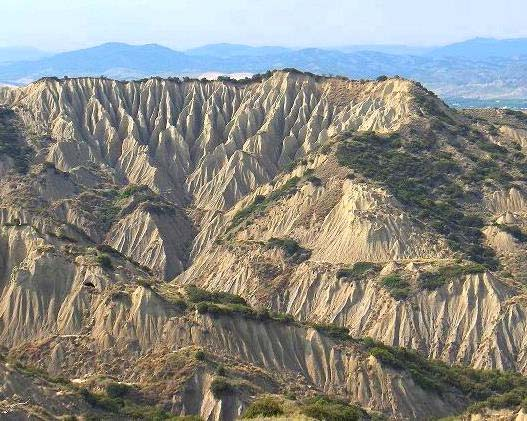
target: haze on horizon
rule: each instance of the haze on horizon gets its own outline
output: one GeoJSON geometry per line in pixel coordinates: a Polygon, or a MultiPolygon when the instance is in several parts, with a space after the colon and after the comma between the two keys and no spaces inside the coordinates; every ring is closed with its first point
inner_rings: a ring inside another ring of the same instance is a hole
{"type": "Polygon", "coordinates": [[[7,0],[2,3],[2,24],[0,28],[0,46],[30,46],[49,51],[62,51],[87,47],[111,41],[135,44],[157,43],[176,49],[184,49],[206,44],[223,42],[256,45],[280,45],[294,47],[320,47],[369,44],[440,45],[476,37],[510,38],[527,36],[525,21],[527,3],[523,0],[445,0],[441,2],[426,2],[415,0],[401,0],[397,2],[386,0],[265,0],[227,0],[222,2],[209,0],[196,1],[190,0],[116,0],[109,2],[102,0],[67,1],[61,0],[7,0]]]}

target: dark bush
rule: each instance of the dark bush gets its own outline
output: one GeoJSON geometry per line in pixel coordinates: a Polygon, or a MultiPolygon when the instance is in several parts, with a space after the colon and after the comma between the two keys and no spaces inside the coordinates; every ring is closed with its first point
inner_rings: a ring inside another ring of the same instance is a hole
{"type": "Polygon", "coordinates": [[[220,399],[227,396],[232,395],[235,391],[235,387],[226,378],[222,377],[216,377],[211,384],[210,389],[216,399],[220,399]]]}
{"type": "Polygon", "coordinates": [[[314,329],[323,334],[330,337],[341,340],[347,340],[351,339],[348,328],[339,326],[332,324],[314,324],[313,327],[314,329]]]}
{"type": "Polygon", "coordinates": [[[100,253],[98,253],[96,259],[97,264],[103,268],[108,270],[112,270],[113,266],[111,258],[106,254],[100,253]]]}
{"type": "Polygon", "coordinates": [[[133,387],[129,385],[121,383],[111,383],[107,385],[106,384],[105,391],[106,393],[109,397],[114,398],[123,397],[130,393],[133,389],[133,387]]]}
{"type": "Polygon", "coordinates": [[[234,304],[247,305],[246,301],[241,297],[237,295],[232,294],[225,292],[214,292],[205,290],[194,285],[186,285],[185,288],[185,293],[189,301],[193,303],[206,302],[216,303],[223,304],[234,304]]]}
{"type": "Polygon", "coordinates": [[[392,274],[386,276],[381,279],[381,285],[388,290],[393,297],[398,300],[404,299],[408,297],[410,293],[410,286],[407,281],[403,279],[400,275],[396,274],[392,274]]]}
{"type": "Polygon", "coordinates": [[[342,268],[337,271],[336,274],[337,279],[346,278],[355,279],[359,279],[370,273],[374,273],[380,267],[376,264],[368,262],[356,262],[352,267],[346,268],[342,268]]]}
{"type": "Polygon", "coordinates": [[[317,397],[313,398],[309,398],[302,402],[301,411],[304,415],[318,420],[331,421],[357,421],[366,418],[366,413],[361,408],[339,401],[327,398],[328,397],[317,397]]]}
{"type": "Polygon", "coordinates": [[[256,400],[249,405],[244,414],[242,418],[248,419],[262,417],[275,417],[284,414],[283,408],[280,402],[278,402],[275,398],[269,397],[264,397],[256,400]]]}

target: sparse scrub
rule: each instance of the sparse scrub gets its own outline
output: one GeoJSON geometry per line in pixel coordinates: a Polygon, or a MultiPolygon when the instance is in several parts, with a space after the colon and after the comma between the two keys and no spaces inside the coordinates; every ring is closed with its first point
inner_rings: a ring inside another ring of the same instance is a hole
{"type": "Polygon", "coordinates": [[[339,326],[334,324],[314,324],[313,327],[317,331],[335,339],[346,341],[351,339],[348,328],[339,326]]]}
{"type": "Polygon", "coordinates": [[[106,254],[102,253],[98,253],[96,259],[97,264],[103,268],[103,269],[112,270],[113,266],[111,258],[106,254]]]}
{"type": "Polygon", "coordinates": [[[278,402],[276,398],[270,397],[263,397],[254,401],[249,405],[244,414],[242,418],[249,419],[261,417],[275,417],[284,414],[283,406],[278,402]]]}
{"type": "Polygon", "coordinates": [[[433,137],[428,138],[422,137],[416,140],[395,135],[384,137],[368,133],[363,134],[348,134],[349,138],[338,145],[336,156],[340,165],[347,167],[384,186],[420,220],[442,235],[448,237],[451,249],[463,252],[473,261],[486,264],[494,270],[497,266],[497,261],[492,251],[483,244],[483,236],[479,228],[484,224],[480,217],[466,207],[467,194],[460,185],[460,180],[470,185],[481,182],[489,177],[500,183],[507,183],[510,178],[501,166],[494,162],[480,160],[468,166],[461,166],[452,154],[441,150],[437,140],[433,137]]]}
{"type": "Polygon", "coordinates": [[[449,265],[441,267],[434,271],[430,272],[424,272],[419,275],[418,280],[422,287],[429,290],[433,290],[462,277],[472,274],[483,273],[487,270],[485,266],[475,263],[469,263],[462,265],[449,265]]]}
{"type": "Polygon", "coordinates": [[[494,225],[498,227],[501,230],[506,232],[511,235],[517,240],[522,243],[523,243],[527,242],[527,234],[519,227],[515,225],[512,225],[495,223],[494,225]]]}
{"type": "Polygon", "coordinates": [[[235,392],[236,388],[227,378],[223,377],[217,377],[211,382],[210,389],[213,395],[216,399],[220,399],[227,396],[231,395],[235,392]]]}
{"type": "Polygon", "coordinates": [[[374,263],[366,262],[356,262],[352,267],[348,267],[339,269],[336,273],[337,279],[347,278],[355,280],[363,278],[367,275],[375,272],[379,269],[379,265],[374,263]]]}
{"type": "Polygon", "coordinates": [[[15,168],[19,173],[24,174],[28,172],[31,159],[32,149],[23,143],[23,136],[19,129],[16,115],[13,110],[0,106],[0,155],[7,155],[13,160],[15,168]]]}
{"type": "Polygon", "coordinates": [[[398,274],[392,274],[386,276],[381,279],[381,285],[388,290],[393,297],[398,300],[404,299],[408,297],[410,293],[410,287],[409,283],[405,280],[398,274]]]}
{"type": "Polygon", "coordinates": [[[390,347],[365,337],[361,342],[369,354],[374,356],[382,363],[399,370],[407,370],[417,384],[423,388],[441,394],[452,388],[456,389],[473,401],[479,402],[472,406],[471,410],[480,409],[484,407],[494,408],[517,407],[527,396],[527,378],[518,373],[494,370],[482,370],[464,366],[450,366],[440,361],[426,359],[413,350],[401,348],[390,347]]]}
{"type": "Polygon", "coordinates": [[[324,396],[305,399],[302,403],[300,409],[303,414],[316,420],[331,421],[358,421],[367,417],[367,415],[363,409],[357,406],[349,404],[347,402],[329,398],[324,396]]]}

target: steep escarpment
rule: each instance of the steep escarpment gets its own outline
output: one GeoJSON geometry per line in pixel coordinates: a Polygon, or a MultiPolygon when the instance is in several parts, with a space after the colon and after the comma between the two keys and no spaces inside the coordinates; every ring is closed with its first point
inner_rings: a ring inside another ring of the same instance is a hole
{"type": "Polygon", "coordinates": [[[280,415],[321,417],[330,407],[359,419],[373,417],[375,411],[400,420],[461,414],[470,403],[485,402],[473,410],[509,408],[516,414],[524,397],[522,377],[450,367],[424,358],[479,368],[526,372],[525,280],[527,163],[522,136],[527,124],[519,115],[502,112],[454,112],[420,85],[398,78],[374,81],[355,81],[284,71],[242,82],[163,79],[121,82],[100,78],[44,79],[25,87],[0,89],[0,336],[10,358],[66,378],[91,409],[109,417],[161,417],[195,414],[207,420],[233,419],[272,400],[279,402],[280,415]]]}

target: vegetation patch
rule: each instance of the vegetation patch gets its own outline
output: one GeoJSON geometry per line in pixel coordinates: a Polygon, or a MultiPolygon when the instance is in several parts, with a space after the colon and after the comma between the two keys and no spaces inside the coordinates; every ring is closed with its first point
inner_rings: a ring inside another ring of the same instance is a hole
{"type": "MultiPolygon", "coordinates": [[[[137,403],[142,400],[138,399],[137,390],[131,386],[119,383],[110,383],[106,385],[103,392],[95,392],[91,391],[86,388],[80,388],[66,379],[59,377],[54,377],[45,371],[38,368],[24,365],[17,361],[10,361],[19,372],[63,387],[76,394],[94,409],[112,414],[111,417],[130,419],[175,420],[180,419],[155,405],[137,403]]],[[[194,417],[195,420],[199,420],[199,418],[194,417]]],[[[2,354],[1,359],[5,360],[2,354]]]]}
{"type": "Polygon", "coordinates": [[[313,328],[319,332],[329,337],[340,340],[346,341],[351,339],[348,328],[339,326],[334,324],[313,324],[313,328]]]}
{"type": "Polygon", "coordinates": [[[511,235],[518,241],[522,243],[523,243],[527,242],[527,234],[519,227],[515,225],[514,225],[495,223],[496,224],[493,224],[501,230],[506,232],[511,235]]]}
{"type": "Polygon", "coordinates": [[[309,398],[303,401],[300,406],[300,410],[304,415],[318,420],[331,421],[356,421],[369,418],[367,413],[361,408],[355,405],[352,405],[344,401],[333,399],[323,396],[319,396],[317,397],[309,398]]]}
{"type": "Polygon", "coordinates": [[[246,410],[242,418],[249,419],[263,417],[274,417],[285,414],[284,413],[283,405],[275,398],[271,397],[261,397],[250,404],[246,410]]]}
{"type": "Polygon", "coordinates": [[[381,285],[388,290],[395,299],[400,300],[407,298],[410,294],[410,286],[408,282],[398,274],[391,274],[386,276],[381,279],[381,285]]]}
{"type": "Polygon", "coordinates": [[[108,270],[112,270],[113,268],[112,260],[111,259],[107,254],[98,252],[96,258],[96,263],[104,269],[108,270]]]}
{"type": "Polygon", "coordinates": [[[419,275],[418,280],[421,287],[425,289],[432,290],[436,289],[455,280],[471,274],[483,273],[486,271],[486,267],[480,264],[473,263],[462,265],[450,265],[441,267],[432,272],[424,272],[419,275]]]}
{"type": "Polygon", "coordinates": [[[265,196],[261,195],[257,195],[251,204],[249,204],[246,208],[242,209],[235,214],[230,225],[229,230],[234,228],[239,225],[248,218],[263,212],[265,209],[273,203],[282,198],[290,195],[296,192],[298,182],[299,184],[300,178],[298,177],[291,177],[284,185],[270,193],[269,195],[265,196]]]}
{"type": "Polygon", "coordinates": [[[441,394],[453,388],[462,393],[469,401],[476,402],[470,409],[477,410],[486,407],[494,409],[519,406],[527,396],[527,378],[518,373],[507,371],[475,369],[467,366],[450,366],[440,361],[427,359],[421,356],[415,351],[409,349],[390,347],[369,338],[365,338],[360,341],[370,355],[374,356],[382,363],[395,369],[407,371],[412,377],[414,381],[424,389],[441,394]]]}
{"type": "Polygon", "coordinates": [[[0,155],[6,155],[13,159],[14,164],[17,171],[22,174],[26,174],[28,172],[33,150],[28,146],[24,144],[22,134],[18,126],[16,114],[13,110],[4,107],[0,107],[0,155]]]}
{"type": "Polygon", "coordinates": [[[189,301],[193,303],[207,302],[212,303],[222,304],[247,305],[246,301],[241,297],[237,295],[232,294],[225,292],[212,292],[198,287],[194,285],[186,285],[185,288],[185,293],[189,301]]]}
{"type": "Polygon", "coordinates": [[[469,259],[496,269],[497,261],[492,250],[484,246],[481,230],[483,222],[466,204],[481,191],[473,188],[469,195],[462,186],[467,184],[472,186],[475,182],[467,182],[464,177],[469,176],[471,170],[482,176],[475,183],[483,181],[487,177],[496,177],[496,182],[503,183],[506,171],[495,162],[483,163],[479,158],[469,167],[461,166],[451,153],[442,150],[436,137],[432,134],[428,137],[406,138],[396,135],[385,137],[370,133],[350,135],[349,139],[341,142],[338,146],[336,154],[339,164],[348,168],[384,186],[421,221],[440,234],[446,236],[452,249],[466,254],[469,259]]]}
{"type": "Polygon", "coordinates": [[[105,386],[105,391],[108,396],[112,398],[120,398],[125,396],[129,394],[134,388],[131,386],[124,383],[119,383],[111,382],[105,386]]]}
{"type": "Polygon", "coordinates": [[[129,184],[125,187],[119,192],[118,197],[120,199],[126,199],[131,197],[136,194],[141,193],[145,193],[150,194],[152,193],[148,186],[144,185],[129,184]]]}
{"type": "Polygon", "coordinates": [[[368,275],[374,273],[379,270],[379,265],[374,263],[368,262],[355,262],[352,267],[347,267],[339,269],[336,274],[337,279],[348,278],[348,279],[357,280],[363,278],[368,275]]]}
{"type": "Polygon", "coordinates": [[[217,377],[211,382],[210,389],[213,395],[216,399],[220,399],[231,395],[235,393],[236,389],[236,385],[230,382],[227,378],[223,377],[217,377]]]}

